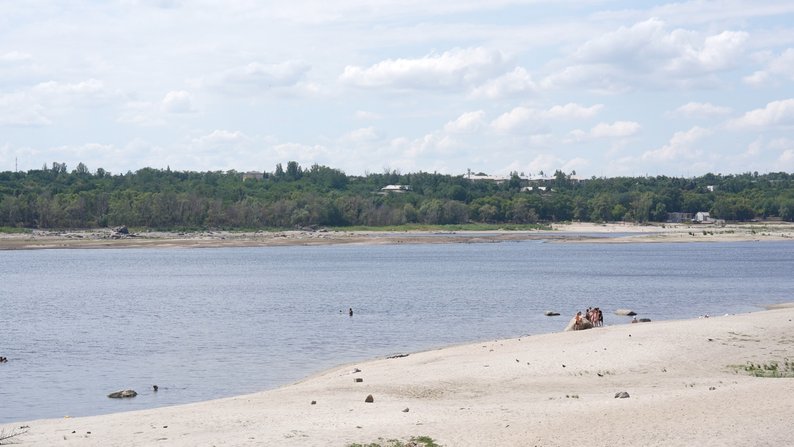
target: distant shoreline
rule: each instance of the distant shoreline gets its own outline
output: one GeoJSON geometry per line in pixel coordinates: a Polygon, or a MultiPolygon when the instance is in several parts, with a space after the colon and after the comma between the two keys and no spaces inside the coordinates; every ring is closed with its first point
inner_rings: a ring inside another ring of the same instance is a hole
{"type": "Polygon", "coordinates": [[[319,231],[241,232],[226,231],[170,232],[149,231],[124,235],[114,235],[111,229],[68,231],[35,230],[30,233],[0,233],[0,250],[135,248],[202,248],[361,244],[481,243],[532,240],[543,240],[552,242],[619,243],[690,242],[769,241],[794,240],[794,223],[782,222],[767,223],[730,224],[725,226],[676,224],[640,225],[629,223],[610,223],[606,224],[584,223],[553,224],[551,231],[541,230],[519,231],[502,230],[486,231],[342,231],[319,231]]]}

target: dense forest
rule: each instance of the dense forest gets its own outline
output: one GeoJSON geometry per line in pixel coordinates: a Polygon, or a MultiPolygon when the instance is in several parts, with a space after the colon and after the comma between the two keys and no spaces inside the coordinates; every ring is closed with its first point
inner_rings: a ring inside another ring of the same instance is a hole
{"type": "Polygon", "coordinates": [[[37,170],[0,173],[0,227],[35,228],[91,228],[123,225],[159,229],[231,229],[286,228],[318,226],[378,226],[407,224],[514,223],[519,224],[560,221],[609,221],[666,222],[671,212],[692,213],[707,211],[715,218],[731,221],[776,218],[794,222],[794,174],[784,173],[725,175],[708,174],[697,178],[651,177],[594,178],[581,180],[559,171],[549,178],[526,179],[516,173],[505,179],[487,179],[465,175],[456,176],[422,172],[404,174],[395,171],[351,177],[339,170],[317,164],[305,169],[291,160],[284,169],[280,163],[270,172],[247,174],[234,171],[218,172],[186,172],[147,168],[124,174],[112,174],[100,168],[92,172],[82,162],[71,172],[63,162],[37,170]]]}

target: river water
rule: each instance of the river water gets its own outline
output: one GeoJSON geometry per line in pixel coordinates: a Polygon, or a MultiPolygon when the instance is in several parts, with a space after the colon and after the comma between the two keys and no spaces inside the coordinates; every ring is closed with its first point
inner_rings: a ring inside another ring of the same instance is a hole
{"type": "Polygon", "coordinates": [[[560,331],[576,311],[597,305],[605,311],[605,325],[627,324],[629,319],[611,314],[615,308],[629,308],[652,320],[684,318],[759,310],[761,305],[794,300],[794,244],[783,242],[745,243],[563,244],[528,241],[476,244],[356,245],[194,249],[91,249],[0,251],[0,352],[9,362],[0,364],[0,424],[42,418],[91,415],[199,401],[275,388],[336,365],[455,344],[560,331]],[[108,399],[106,394],[127,387],[140,392],[134,399],[108,399]],[[561,317],[544,317],[546,309],[563,313],[561,317]]]}

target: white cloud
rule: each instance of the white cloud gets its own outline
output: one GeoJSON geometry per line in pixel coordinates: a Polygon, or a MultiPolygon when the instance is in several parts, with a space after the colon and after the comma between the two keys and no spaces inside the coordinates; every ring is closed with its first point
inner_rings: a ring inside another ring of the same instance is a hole
{"type": "Polygon", "coordinates": [[[633,135],[640,131],[641,125],[633,121],[616,121],[610,124],[602,122],[592,127],[589,131],[585,131],[578,129],[570,132],[569,139],[565,142],[578,142],[606,138],[624,138],[633,135]]]}
{"type": "Polygon", "coordinates": [[[564,105],[556,105],[541,114],[544,118],[548,118],[564,120],[575,119],[581,119],[590,118],[594,116],[602,110],[604,106],[601,104],[597,104],[587,107],[574,103],[568,103],[564,105]]]}
{"type": "Polygon", "coordinates": [[[380,136],[374,127],[367,127],[354,130],[345,135],[342,139],[342,141],[346,142],[359,143],[357,144],[371,142],[380,139],[380,136]]]}
{"type": "Polygon", "coordinates": [[[298,86],[305,78],[312,66],[299,61],[287,61],[276,64],[265,64],[257,62],[252,62],[245,65],[234,67],[205,77],[193,82],[197,85],[227,93],[243,94],[258,93],[273,90],[279,90],[298,86]]]}
{"type": "Polygon", "coordinates": [[[687,131],[680,131],[675,133],[667,144],[660,148],[652,151],[647,151],[642,155],[642,159],[648,161],[660,161],[664,162],[677,160],[682,158],[687,159],[692,159],[703,153],[692,145],[703,138],[712,134],[711,130],[696,126],[687,131]]]}
{"type": "Polygon", "coordinates": [[[710,25],[727,21],[744,23],[751,19],[767,17],[778,17],[794,12],[794,5],[784,1],[774,1],[768,2],[762,1],[754,2],[750,8],[747,3],[739,1],[719,2],[712,2],[697,0],[687,0],[676,2],[660,2],[661,4],[642,9],[646,2],[633,4],[634,8],[617,9],[601,11],[593,14],[592,19],[603,21],[625,20],[638,20],[648,17],[660,17],[670,22],[681,24],[703,24],[710,25]]]}
{"type": "Polygon", "coordinates": [[[491,127],[498,132],[508,132],[516,129],[521,126],[528,124],[533,117],[537,116],[537,111],[523,106],[519,106],[499,116],[490,123],[491,127]]]}
{"type": "Polygon", "coordinates": [[[535,109],[522,106],[516,107],[510,111],[503,114],[492,121],[490,125],[496,132],[509,132],[521,127],[548,120],[563,120],[586,119],[594,116],[603,109],[603,104],[598,104],[588,107],[573,103],[569,103],[564,105],[556,105],[546,110],[535,109]]]}
{"type": "Polygon", "coordinates": [[[472,133],[478,131],[485,123],[484,118],[485,112],[481,110],[469,112],[463,114],[453,121],[448,122],[444,127],[444,131],[451,133],[472,133]]]}
{"type": "Polygon", "coordinates": [[[709,117],[725,115],[729,114],[732,110],[732,108],[716,106],[708,102],[704,103],[690,102],[679,107],[675,111],[675,113],[688,117],[709,117]]]}
{"type": "Polygon", "coordinates": [[[668,30],[665,22],[655,17],[628,27],[623,27],[590,40],[578,47],[572,54],[568,65],[544,79],[542,85],[551,88],[561,88],[584,84],[593,90],[615,93],[621,92],[644,83],[663,85],[691,84],[702,78],[738,67],[750,34],[745,32],[725,31],[710,35],[683,29],[668,30]]]}
{"type": "Polygon", "coordinates": [[[40,126],[49,125],[51,121],[46,114],[46,109],[43,105],[35,103],[29,95],[24,93],[13,93],[9,94],[0,94],[0,126],[40,126]]]}
{"type": "Polygon", "coordinates": [[[633,135],[639,131],[641,127],[639,123],[632,121],[616,121],[611,124],[605,123],[599,123],[591,129],[590,133],[593,138],[608,138],[625,137],[633,135]]]}
{"type": "Polygon", "coordinates": [[[527,70],[521,67],[517,67],[512,71],[498,77],[487,81],[483,84],[473,89],[471,96],[475,98],[495,99],[512,98],[529,94],[535,92],[537,87],[527,70]]]}
{"type": "Polygon", "coordinates": [[[34,91],[49,95],[82,95],[89,96],[105,93],[105,88],[103,82],[95,79],[89,79],[89,80],[76,83],[65,83],[53,81],[44,82],[37,85],[33,88],[34,91]]]}
{"type": "Polygon", "coordinates": [[[621,71],[621,69],[612,65],[603,63],[601,64],[574,65],[566,67],[559,71],[548,76],[542,80],[541,84],[544,89],[554,89],[583,88],[588,89],[597,93],[613,95],[628,92],[633,88],[633,84],[626,79],[627,75],[621,71]]]}
{"type": "Polygon", "coordinates": [[[143,126],[158,126],[166,124],[159,109],[155,104],[145,101],[131,101],[122,105],[117,120],[120,123],[131,124],[143,126]]]}
{"type": "Polygon", "coordinates": [[[585,62],[614,64],[643,71],[654,70],[659,68],[668,73],[689,75],[695,73],[717,71],[732,67],[738,63],[736,59],[742,52],[749,35],[744,32],[725,31],[705,37],[696,32],[682,29],[667,31],[665,22],[656,18],[652,18],[628,27],[624,27],[591,40],[579,47],[574,54],[574,59],[585,62]]]}
{"type": "MultiPolygon", "coordinates": [[[[3,53],[0,51],[0,91],[8,91],[13,88],[20,89],[30,87],[32,83],[51,78],[45,74],[42,65],[35,60],[32,55],[26,52],[16,50],[3,53]]],[[[0,28],[3,26],[2,19],[0,18],[0,28]]],[[[0,15],[2,17],[2,11],[0,15]]]]}
{"type": "Polygon", "coordinates": [[[200,146],[204,147],[227,146],[237,144],[237,143],[250,141],[249,137],[239,131],[234,131],[222,130],[218,129],[206,135],[193,139],[192,142],[200,146]]]}
{"type": "Polygon", "coordinates": [[[366,68],[347,65],[339,79],[344,83],[360,87],[373,88],[386,87],[400,89],[416,89],[459,88],[477,83],[491,75],[502,66],[504,58],[500,52],[479,47],[464,49],[455,49],[439,54],[432,54],[416,59],[388,59],[366,68]]]}
{"type": "Polygon", "coordinates": [[[763,146],[763,142],[760,137],[749,144],[745,153],[746,157],[757,157],[762,152],[763,146]]]}
{"type": "Polygon", "coordinates": [[[65,115],[77,109],[98,106],[107,104],[116,94],[107,89],[103,82],[93,79],[80,82],[70,83],[51,81],[39,83],[29,88],[5,94],[0,94],[0,125],[11,126],[35,126],[50,125],[57,117],[65,115]]]}
{"type": "Polygon", "coordinates": [[[583,169],[590,165],[590,161],[584,158],[580,157],[576,157],[565,162],[562,166],[562,171],[568,173],[583,169]]]}
{"type": "Polygon", "coordinates": [[[545,153],[535,156],[533,159],[528,165],[528,171],[531,173],[538,173],[542,171],[545,175],[550,175],[566,163],[565,160],[555,155],[545,153]]]}
{"type": "Polygon", "coordinates": [[[789,172],[794,171],[794,139],[786,138],[778,138],[769,142],[768,149],[779,154],[776,160],[774,171],[787,171],[789,172]]]}
{"type": "Polygon", "coordinates": [[[645,21],[637,23],[629,27],[621,27],[615,31],[609,32],[586,42],[573,53],[573,60],[591,63],[599,63],[622,62],[626,60],[631,60],[644,66],[650,58],[669,57],[674,53],[664,43],[666,37],[664,21],[654,18],[645,21]]]}
{"type": "Polygon", "coordinates": [[[719,34],[706,37],[701,43],[700,38],[693,33],[676,30],[670,35],[673,41],[672,45],[678,50],[676,56],[670,60],[666,71],[685,76],[721,71],[735,67],[743,54],[749,35],[745,32],[724,31],[719,34]]]}
{"type": "Polygon", "coordinates": [[[785,80],[794,80],[794,48],[788,48],[778,56],[769,61],[765,68],[757,71],[750,75],[743,78],[744,82],[752,86],[761,87],[771,80],[781,78],[785,80]]]}
{"type": "Polygon", "coordinates": [[[142,126],[161,126],[166,124],[169,115],[188,114],[196,112],[193,102],[192,96],[189,92],[181,90],[169,91],[159,102],[139,101],[128,101],[121,106],[117,120],[119,123],[132,124],[142,126]]]}
{"type": "Polygon", "coordinates": [[[321,161],[329,156],[329,151],[327,147],[322,145],[310,145],[291,142],[273,145],[272,150],[276,159],[283,160],[293,160],[304,166],[308,166],[316,162],[321,161]]]}
{"type": "Polygon", "coordinates": [[[728,122],[728,128],[737,129],[753,128],[758,129],[762,129],[781,126],[781,127],[794,126],[794,98],[770,102],[762,109],[757,109],[747,112],[740,118],[735,119],[728,122]]]}
{"type": "Polygon", "coordinates": [[[767,71],[759,70],[750,75],[744,77],[743,80],[746,84],[757,87],[762,86],[767,83],[770,78],[770,75],[767,71]]]}
{"type": "Polygon", "coordinates": [[[777,138],[770,141],[768,145],[770,149],[779,150],[783,150],[794,149],[794,140],[787,138],[777,138]]]}
{"type": "Polygon", "coordinates": [[[0,55],[0,63],[15,63],[23,61],[27,61],[32,59],[32,56],[30,54],[18,51],[12,51],[0,55]]]}
{"type": "Polygon", "coordinates": [[[778,159],[779,163],[788,170],[794,169],[794,149],[789,149],[782,152],[778,159]]]}
{"type": "Polygon", "coordinates": [[[379,114],[371,111],[366,111],[360,110],[355,112],[355,118],[358,120],[369,120],[367,121],[378,120],[382,118],[383,117],[379,114]]]}
{"type": "Polygon", "coordinates": [[[161,104],[162,110],[168,113],[190,113],[195,111],[192,102],[191,94],[186,91],[178,90],[180,91],[171,91],[167,93],[163,99],[161,104]]]}

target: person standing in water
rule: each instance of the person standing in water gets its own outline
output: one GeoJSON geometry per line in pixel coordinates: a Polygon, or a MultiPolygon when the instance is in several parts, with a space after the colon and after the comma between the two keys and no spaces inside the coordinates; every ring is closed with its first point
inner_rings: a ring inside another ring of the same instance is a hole
{"type": "Polygon", "coordinates": [[[349,308],[349,316],[351,317],[353,316],[353,312],[352,308],[349,308]]]}

